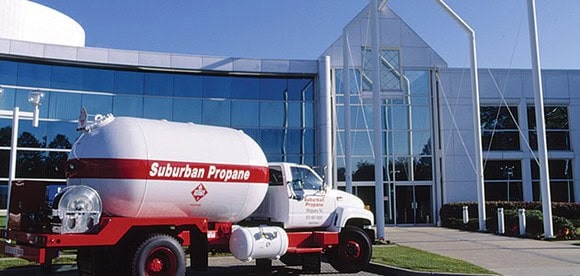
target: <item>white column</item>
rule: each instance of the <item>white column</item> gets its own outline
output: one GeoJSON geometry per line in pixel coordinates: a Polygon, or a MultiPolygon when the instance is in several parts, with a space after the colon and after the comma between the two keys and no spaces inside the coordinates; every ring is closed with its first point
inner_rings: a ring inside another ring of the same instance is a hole
{"type": "Polygon", "coordinates": [[[335,186],[333,180],[334,168],[332,156],[332,122],[331,105],[332,101],[331,98],[332,94],[331,87],[330,60],[329,56],[320,57],[318,69],[320,89],[319,90],[319,113],[318,128],[320,136],[319,159],[319,164],[325,168],[324,174],[326,182],[335,186]]]}
{"type": "Polygon", "coordinates": [[[352,150],[351,129],[351,118],[350,85],[350,76],[349,69],[350,71],[349,48],[348,32],[345,27],[343,31],[343,72],[342,76],[343,82],[344,106],[344,144],[345,166],[345,178],[346,192],[352,193],[352,155],[351,148],[352,150]]]}
{"type": "Polygon", "coordinates": [[[545,127],[543,94],[540,65],[539,48],[536,17],[535,0],[528,0],[528,8],[530,40],[532,67],[532,75],[534,95],[534,99],[536,123],[536,129],[538,144],[538,154],[540,173],[540,182],[542,203],[544,230],[544,234],[546,238],[550,238],[554,237],[553,230],[551,204],[551,197],[549,185],[549,179],[548,162],[545,127]]]}

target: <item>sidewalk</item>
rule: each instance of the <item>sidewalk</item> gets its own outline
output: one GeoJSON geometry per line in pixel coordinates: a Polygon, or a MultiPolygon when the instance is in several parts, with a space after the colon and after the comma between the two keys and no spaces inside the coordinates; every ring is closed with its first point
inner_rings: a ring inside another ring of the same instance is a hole
{"type": "Polygon", "coordinates": [[[551,242],[507,237],[492,234],[469,232],[437,227],[386,227],[385,231],[387,240],[397,244],[415,248],[466,261],[488,269],[503,275],[580,275],[580,247],[568,241],[564,242],[555,241],[551,242]]]}

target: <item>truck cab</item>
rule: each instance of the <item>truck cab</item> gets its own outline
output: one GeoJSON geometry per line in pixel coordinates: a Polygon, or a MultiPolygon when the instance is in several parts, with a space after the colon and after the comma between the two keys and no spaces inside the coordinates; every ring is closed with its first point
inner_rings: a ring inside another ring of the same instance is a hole
{"type": "Polygon", "coordinates": [[[287,230],[313,228],[331,231],[339,231],[347,225],[353,225],[362,228],[372,226],[374,219],[373,214],[364,208],[364,203],[358,197],[345,192],[333,189],[312,169],[308,166],[290,163],[269,163],[269,186],[266,196],[256,211],[249,217],[253,220],[265,221],[271,224],[278,224],[287,230]]]}

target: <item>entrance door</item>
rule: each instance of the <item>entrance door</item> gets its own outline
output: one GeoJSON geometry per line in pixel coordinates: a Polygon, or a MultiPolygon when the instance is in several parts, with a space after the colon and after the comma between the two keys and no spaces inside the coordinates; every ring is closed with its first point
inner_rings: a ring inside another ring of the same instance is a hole
{"type": "Polygon", "coordinates": [[[396,224],[432,224],[431,197],[431,186],[396,186],[396,224]]]}

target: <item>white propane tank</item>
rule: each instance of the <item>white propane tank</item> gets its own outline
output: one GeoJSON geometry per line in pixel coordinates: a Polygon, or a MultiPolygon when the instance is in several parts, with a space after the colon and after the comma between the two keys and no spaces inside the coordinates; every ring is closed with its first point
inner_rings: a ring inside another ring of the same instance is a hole
{"type": "Polygon", "coordinates": [[[259,227],[239,227],[234,230],[230,238],[229,245],[230,252],[239,260],[247,262],[257,259],[278,259],[287,252],[289,242],[287,235],[283,228],[272,226],[261,226],[259,227]]]}
{"type": "Polygon", "coordinates": [[[78,138],[72,148],[69,158],[67,185],[88,185],[98,192],[103,202],[103,214],[112,216],[135,217],[205,217],[214,222],[237,222],[249,216],[261,203],[267,191],[269,178],[267,161],[263,152],[256,142],[241,131],[228,128],[157,120],[123,117],[116,118],[111,116],[103,117],[78,138]]]}

